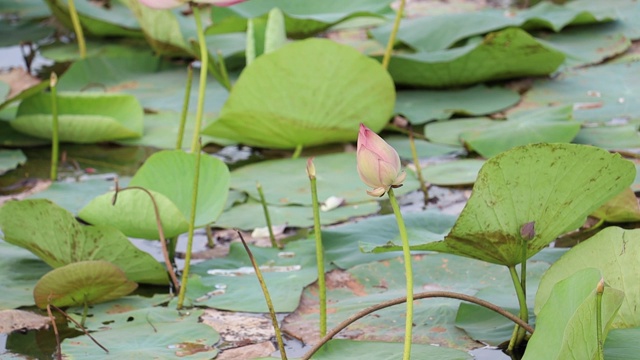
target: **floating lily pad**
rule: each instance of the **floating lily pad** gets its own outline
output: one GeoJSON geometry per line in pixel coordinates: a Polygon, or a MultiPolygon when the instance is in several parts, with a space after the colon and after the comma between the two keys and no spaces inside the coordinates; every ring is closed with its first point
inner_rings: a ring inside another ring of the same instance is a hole
{"type": "Polygon", "coordinates": [[[583,127],[574,140],[575,143],[596,146],[610,150],[631,149],[640,147],[640,134],[638,131],[638,123],[628,124],[624,121],[622,125],[618,125],[614,124],[594,127],[583,127]]]}
{"type": "MultiPolygon", "coordinates": [[[[59,121],[59,139],[64,142],[89,143],[142,136],[143,127],[143,111],[135,97],[124,94],[112,94],[60,92],[57,98],[59,121]]],[[[16,119],[9,123],[14,129],[32,136],[48,139],[52,137],[52,121],[51,98],[50,94],[40,93],[22,101],[18,110],[16,119]]]]}
{"type": "MultiPolygon", "coordinates": [[[[341,339],[333,339],[319,349],[317,353],[313,355],[313,359],[324,360],[335,360],[348,358],[354,360],[368,360],[373,357],[376,359],[393,359],[399,357],[403,352],[403,344],[399,342],[394,343],[379,341],[374,342],[370,341],[356,341],[341,339]]],[[[414,358],[427,357],[432,357],[441,360],[468,360],[472,359],[471,355],[463,351],[430,345],[417,344],[413,344],[411,348],[411,354],[414,358]]]]}
{"type": "MultiPolygon", "coordinates": [[[[548,300],[538,314],[536,330],[529,341],[524,355],[523,360],[544,359],[563,359],[571,360],[592,359],[596,357],[598,344],[597,333],[597,311],[596,288],[603,275],[598,269],[585,268],[576,272],[554,285],[548,300]]],[[[606,338],[611,322],[616,315],[625,295],[622,291],[606,286],[602,295],[601,311],[602,341],[606,338]]]]}
{"type": "MultiPolygon", "coordinates": [[[[118,314],[113,314],[108,326],[104,326],[101,330],[92,334],[104,346],[109,350],[109,356],[124,359],[161,359],[176,358],[208,360],[217,356],[217,349],[212,346],[219,341],[220,336],[213,328],[198,321],[202,311],[190,311],[182,313],[176,310],[162,307],[155,307],[118,314]]],[[[62,343],[62,351],[65,357],[69,359],[97,360],[102,359],[106,356],[105,352],[100,348],[87,336],[82,336],[69,339],[65,339],[62,343]]]]}
{"type": "Polygon", "coordinates": [[[640,206],[634,192],[631,188],[627,188],[615,197],[610,200],[592,214],[592,216],[596,217],[610,223],[629,222],[640,221],[640,206]]]}
{"type": "Polygon", "coordinates": [[[469,149],[474,150],[484,157],[489,158],[516,146],[537,143],[553,143],[570,142],[580,132],[580,123],[572,120],[572,106],[567,106],[552,108],[544,108],[521,112],[512,116],[506,121],[494,121],[490,123],[484,122],[480,126],[462,131],[459,135],[460,139],[469,149]]]}
{"type": "MultiPolygon", "coordinates": [[[[609,7],[602,7],[597,10],[587,11],[588,2],[582,1],[576,1],[566,5],[558,5],[548,2],[541,2],[532,8],[514,13],[498,9],[488,9],[481,11],[455,13],[421,17],[403,21],[398,32],[398,39],[417,50],[426,51],[435,51],[447,49],[459,41],[475,36],[510,27],[537,28],[545,28],[557,32],[566,26],[616,20],[617,16],[614,10],[609,7]]],[[[386,43],[392,28],[392,24],[387,24],[370,32],[379,42],[386,43]]]]}
{"type": "Polygon", "coordinates": [[[347,46],[338,44],[326,39],[309,39],[288,44],[273,52],[259,57],[243,71],[231,92],[217,120],[203,130],[204,134],[226,138],[252,146],[280,148],[293,148],[356,140],[358,124],[362,122],[375,131],[381,130],[387,122],[392,112],[395,96],[394,84],[388,74],[379,64],[347,46]]]}
{"type": "MultiPolygon", "coordinates": [[[[133,17],[131,11],[120,2],[109,3],[109,6],[83,1],[79,1],[75,6],[83,29],[88,35],[99,36],[118,36],[141,37],[140,27],[133,17]]],[[[61,0],[45,0],[47,4],[56,18],[68,28],[73,29],[72,21],[69,14],[68,3],[61,0]]]]}
{"type": "Polygon", "coordinates": [[[520,97],[516,92],[505,88],[495,87],[490,88],[483,85],[479,85],[467,89],[459,90],[444,90],[440,91],[430,90],[404,90],[397,93],[395,112],[404,116],[413,124],[422,124],[430,120],[445,120],[456,114],[460,115],[473,116],[495,113],[514,105],[519,101],[520,97]]]}
{"type": "MultiPolygon", "coordinates": [[[[231,185],[233,189],[244,191],[255,199],[260,199],[255,186],[258,181],[262,186],[267,203],[275,205],[311,205],[311,194],[309,180],[305,170],[307,158],[298,159],[289,159],[265,161],[236,169],[232,173],[231,185]]],[[[318,156],[314,158],[314,164],[317,170],[317,177],[318,199],[321,201],[331,196],[343,198],[350,204],[369,201],[374,198],[366,194],[366,187],[361,181],[357,173],[355,153],[341,153],[337,154],[318,156]]],[[[396,194],[403,194],[419,188],[419,184],[413,173],[409,172],[403,186],[396,190],[396,194]]]]}
{"type": "MultiPolygon", "coordinates": [[[[601,149],[581,145],[567,144],[535,144],[512,149],[488,160],[480,171],[471,196],[454,227],[444,241],[427,243],[423,245],[412,246],[412,250],[430,250],[456,254],[507,266],[522,262],[522,240],[520,229],[526,223],[535,222],[535,235],[528,243],[527,257],[533,256],[558,236],[581,226],[588,215],[631,184],[635,176],[633,164],[617,155],[611,154],[601,149]]],[[[400,250],[399,245],[379,247],[373,251],[400,250]]]]}
{"type": "Polygon", "coordinates": [[[307,37],[321,31],[325,30],[334,25],[347,20],[362,16],[369,17],[380,17],[390,12],[390,0],[357,0],[346,2],[338,0],[330,0],[318,2],[306,2],[302,3],[295,0],[254,0],[239,3],[227,9],[224,18],[215,18],[219,9],[213,10],[214,24],[207,29],[207,33],[215,33],[239,31],[245,31],[247,19],[265,17],[271,9],[276,7],[282,10],[285,16],[285,23],[288,36],[295,37],[307,37]]]}
{"type": "Polygon", "coordinates": [[[640,333],[640,327],[634,327],[636,328],[618,329],[613,329],[610,331],[604,344],[604,349],[605,359],[610,360],[626,360],[634,358],[640,351],[640,344],[637,340],[640,333]]]}
{"type": "Polygon", "coordinates": [[[485,128],[495,124],[497,120],[493,120],[486,117],[479,117],[477,118],[468,118],[454,119],[447,121],[438,121],[428,123],[424,128],[424,133],[428,140],[438,144],[442,144],[461,147],[462,143],[460,138],[460,134],[467,130],[471,130],[479,128],[485,128]]]}
{"type": "MultiPolygon", "coordinates": [[[[222,213],[215,223],[216,227],[233,228],[251,230],[255,228],[266,226],[262,204],[252,201],[241,205],[237,205],[222,213]]],[[[313,226],[314,222],[313,217],[313,208],[310,206],[279,206],[272,205],[268,206],[270,218],[273,225],[286,225],[292,227],[306,227],[313,226]]],[[[321,224],[326,225],[348,220],[353,217],[370,215],[378,212],[379,206],[376,201],[371,201],[353,205],[347,204],[326,212],[321,212],[320,217],[321,224]]]]}
{"type": "Polygon", "coordinates": [[[41,308],[46,308],[50,304],[60,307],[75,306],[105,302],[122,297],[134,291],[137,287],[136,283],[127,279],[127,275],[118,267],[106,261],[98,260],[76,262],[54,269],[42,277],[35,286],[33,294],[36,305],[41,308]]]}
{"type": "Polygon", "coordinates": [[[442,50],[431,52],[419,52],[412,54],[397,54],[392,56],[389,66],[389,72],[397,84],[428,87],[444,87],[469,85],[491,80],[508,79],[525,76],[545,76],[556,70],[565,59],[565,55],[540,43],[525,31],[517,28],[509,28],[485,36],[482,40],[470,40],[468,45],[448,50],[442,50]]]}
{"type": "Polygon", "coordinates": [[[25,163],[27,159],[23,152],[20,150],[8,150],[0,149],[0,175],[1,175],[25,163]]]}
{"type": "Polygon", "coordinates": [[[595,67],[589,67],[562,73],[552,80],[539,80],[534,83],[531,89],[523,96],[523,105],[530,106],[569,105],[574,106],[574,118],[581,122],[591,122],[601,124],[614,120],[618,125],[621,121],[636,123],[640,122],[640,101],[635,94],[639,91],[640,81],[640,62],[631,63],[607,64],[595,67]]]}
{"type": "MultiPolygon", "coordinates": [[[[111,179],[89,179],[81,181],[63,181],[53,182],[46,190],[38,192],[28,197],[30,199],[47,199],[75,215],[90,201],[97,196],[101,195],[110,190],[114,189],[116,183],[111,179]]],[[[118,177],[119,186],[124,187],[129,183],[130,178],[126,177],[118,177]]]]}
{"type": "MultiPolygon", "coordinates": [[[[445,145],[418,139],[414,139],[416,150],[418,157],[423,159],[427,158],[440,156],[462,151],[461,146],[455,146],[445,145]]],[[[409,140],[407,136],[390,136],[383,139],[396,150],[401,158],[404,159],[413,160],[409,140]]]]}
{"type": "Polygon", "coordinates": [[[476,159],[462,159],[453,161],[431,164],[427,165],[422,171],[426,181],[432,184],[443,186],[464,185],[469,185],[475,182],[478,174],[485,161],[476,159]]]}
{"type": "Polygon", "coordinates": [[[636,265],[637,260],[640,255],[640,230],[626,230],[616,227],[608,227],[586,241],[580,243],[573,248],[552,266],[543,278],[536,296],[535,309],[539,314],[551,298],[553,286],[560,281],[585,268],[595,268],[601,271],[606,283],[613,288],[623,291],[625,295],[625,300],[611,325],[616,328],[636,327],[640,325],[640,316],[636,310],[640,300],[640,289],[634,285],[640,282],[640,271],[636,265]]]}
{"type": "MultiPolygon", "coordinates": [[[[157,152],[149,158],[130,181],[129,186],[143,187],[151,192],[157,202],[165,236],[173,237],[188,231],[188,220],[191,215],[192,190],[195,174],[196,155],[185,153],[179,150],[157,152]]],[[[81,218],[89,223],[115,226],[127,236],[149,239],[159,239],[157,224],[154,210],[150,197],[142,190],[127,190],[119,194],[115,205],[111,204],[115,192],[109,192],[94,199],[78,213],[81,218]]],[[[198,228],[213,222],[223,210],[229,190],[229,173],[227,167],[221,160],[203,153],[200,160],[198,195],[195,223],[198,228]]]]}
{"type": "Polygon", "coordinates": [[[32,305],[34,304],[33,293],[33,288],[39,279],[49,271],[51,267],[26,250],[0,240],[0,281],[3,285],[4,291],[0,292],[0,309],[9,309],[32,305]]]}
{"type": "Polygon", "coordinates": [[[163,285],[168,281],[165,269],[150,255],[136,248],[124,235],[114,228],[101,226],[85,226],[78,223],[72,214],[47,200],[40,199],[9,202],[0,207],[0,228],[4,234],[4,240],[29,250],[38,256],[49,265],[55,268],[80,261],[91,260],[104,260],[114,264],[124,271],[130,279],[136,282],[163,285]]]}

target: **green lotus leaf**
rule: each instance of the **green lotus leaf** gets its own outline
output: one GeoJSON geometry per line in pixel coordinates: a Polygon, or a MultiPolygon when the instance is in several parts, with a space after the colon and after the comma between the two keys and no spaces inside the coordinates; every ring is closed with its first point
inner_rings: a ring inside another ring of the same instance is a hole
{"type": "MultiPolygon", "coordinates": [[[[598,269],[590,268],[584,268],[555,284],[548,300],[538,314],[536,330],[529,341],[524,355],[523,360],[547,359],[552,360],[572,360],[595,359],[598,344],[597,333],[597,299],[596,288],[603,275],[598,269]]],[[[623,301],[624,295],[622,291],[606,286],[602,295],[601,311],[603,342],[606,337],[611,324],[623,301]]]]}
{"type": "Polygon", "coordinates": [[[253,146],[289,149],[299,146],[309,146],[356,140],[358,124],[362,122],[375,131],[380,131],[387,122],[393,111],[395,96],[394,84],[386,71],[375,61],[346,46],[324,39],[309,39],[288,44],[273,52],[259,57],[243,71],[235,85],[217,120],[201,131],[207,135],[225,138],[253,146]]]}
{"type": "MultiPolygon", "coordinates": [[[[59,120],[59,137],[61,142],[90,143],[136,137],[141,137],[143,128],[143,110],[135,97],[125,94],[103,93],[60,92],[57,96],[59,120]]],[[[52,133],[52,121],[51,96],[47,93],[40,93],[22,101],[19,107],[16,119],[10,122],[11,126],[18,131],[40,138],[51,139],[52,133]]]]}
{"type": "MultiPolygon", "coordinates": [[[[176,236],[187,231],[191,210],[192,189],[194,181],[196,155],[186,153],[180,150],[158,152],[149,157],[130,182],[129,186],[141,187],[150,191],[157,202],[165,236],[170,237],[176,236]]],[[[155,213],[150,197],[141,190],[129,190],[119,193],[115,205],[112,204],[114,192],[110,192],[94,199],[79,212],[79,217],[90,223],[114,226],[128,236],[150,239],[159,239],[155,213]]],[[[200,162],[198,196],[196,211],[195,226],[201,227],[216,220],[224,208],[228,193],[230,177],[227,166],[220,160],[202,153],[200,162]]]]}
{"type": "MultiPolygon", "coordinates": [[[[335,339],[322,346],[312,358],[319,360],[339,360],[347,358],[353,360],[368,360],[372,358],[379,359],[394,359],[400,357],[403,352],[403,344],[398,342],[394,343],[390,342],[376,341],[358,341],[342,339],[335,339]]],[[[473,359],[471,355],[463,351],[434,345],[424,344],[413,344],[411,348],[411,353],[412,357],[417,358],[429,357],[441,360],[468,360],[473,359]]]]}
{"type": "Polygon", "coordinates": [[[451,49],[428,52],[419,52],[412,54],[397,54],[391,57],[389,68],[389,72],[397,84],[440,88],[444,87],[469,85],[491,80],[507,79],[525,76],[538,76],[547,75],[555,71],[564,61],[565,55],[561,52],[543,45],[525,31],[518,28],[509,28],[485,36],[482,40],[472,39],[467,45],[451,49]]]}
{"type": "MultiPolygon", "coordinates": [[[[471,196],[455,225],[444,241],[428,243],[410,247],[414,250],[430,250],[456,254],[507,266],[515,265],[522,261],[522,240],[520,229],[525,223],[534,222],[535,236],[527,242],[527,257],[533,256],[557,237],[582,225],[587,216],[631,184],[635,177],[635,168],[633,163],[599,148],[572,144],[533,144],[512,149],[489,159],[480,170],[471,196]]],[[[399,245],[378,247],[374,251],[400,250],[399,245]]]]}
{"type": "MultiPolygon", "coordinates": [[[[133,17],[130,10],[119,1],[110,2],[109,6],[96,4],[88,1],[77,1],[75,4],[79,19],[84,31],[89,35],[98,36],[117,36],[140,37],[142,36],[139,25],[133,17]]],[[[72,21],[70,16],[67,2],[63,0],[44,0],[56,18],[69,29],[73,29],[72,21]]]]}
{"type": "Polygon", "coordinates": [[[625,300],[611,325],[615,328],[627,328],[640,326],[640,315],[637,311],[638,304],[640,304],[640,290],[636,285],[640,280],[640,269],[636,266],[637,260],[640,255],[640,230],[627,230],[616,227],[607,227],[589,239],[576,245],[556,262],[543,277],[536,295],[535,308],[536,313],[540,313],[552,295],[552,289],[556,283],[585,268],[595,268],[601,271],[603,277],[608,285],[625,293],[625,300]]]}
{"type": "Polygon", "coordinates": [[[7,172],[23,164],[28,160],[24,154],[21,150],[8,150],[0,149],[0,176],[7,172]]]}
{"type": "Polygon", "coordinates": [[[4,240],[10,243],[24,248],[32,252],[52,267],[56,268],[72,263],[89,260],[105,260],[117,266],[124,271],[129,279],[136,282],[162,285],[167,284],[168,280],[164,267],[149,254],[137,248],[120,232],[112,227],[100,226],[84,226],[77,222],[72,214],[47,200],[41,199],[28,200],[9,202],[0,207],[0,228],[4,234],[4,240]]]}
{"type": "Polygon", "coordinates": [[[46,308],[50,304],[60,307],[74,306],[99,303],[119,298],[129,294],[137,288],[137,284],[127,279],[126,274],[116,266],[106,261],[97,260],[93,261],[83,261],[69,264],[53,270],[43,276],[36,285],[33,292],[36,305],[41,308],[46,308]]]}
{"type": "Polygon", "coordinates": [[[640,207],[634,192],[631,188],[627,188],[615,197],[610,200],[590,215],[610,223],[616,223],[640,221],[640,207]]]}

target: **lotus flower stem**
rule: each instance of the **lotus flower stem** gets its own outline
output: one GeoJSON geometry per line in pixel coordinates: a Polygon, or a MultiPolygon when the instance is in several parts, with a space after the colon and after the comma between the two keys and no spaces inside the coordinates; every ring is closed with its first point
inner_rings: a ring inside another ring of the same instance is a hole
{"type": "Polygon", "coordinates": [[[603,344],[604,342],[603,336],[602,321],[602,298],[604,290],[604,279],[602,277],[597,286],[596,293],[596,319],[597,327],[596,331],[597,339],[597,360],[604,360],[603,344]]]}
{"type": "Polygon", "coordinates": [[[190,98],[193,75],[193,67],[191,63],[187,68],[187,81],[185,89],[185,96],[183,102],[182,112],[181,115],[180,122],[176,144],[176,149],[178,150],[182,149],[182,144],[188,111],[190,98]]]}
{"type": "Polygon", "coordinates": [[[202,122],[204,105],[204,100],[206,89],[209,56],[205,39],[200,10],[197,4],[193,4],[191,8],[192,8],[196,24],[196,28],[200,51],[200,60],[201,64],[200,69],[199,87],[194,132],[191,147],[191,151],[194,153],[199,150],[199,139],[202,122]]]}
{"type": "Polygon", "coordinates": [[[251,251],[243,237],[240,231],[237,232],[247,253],[249,257],[263,292],[267,305],[275,332],[279,350],[282,360],[287,360],[286,352],[284,347],[284,343],[282,337],[281,331],[279,327],[278,322],[272,300],[260,269],[251,251]]]}
{"type": "Polygon", "coordinates": [[[387,70],[389,65],[391,55],[394,45],[397,34],[404,11],[405,5],[405,0],[401,0],[399,7],[397,11],[393,26],[387,45],[382,62],[382,66],[387,70]]]}
{"type": "MultiPolygon", "coordinates": [[[[518,298],[520,309],[519,317],[523,322],[528,323],[528,309],[526,301],[526,296],[514,265],[508,266],[508,267],[516,292],[518,298]]],[[[511,338],[507,350],[508,352],[512,352],[516,347],[518,347],[524,338],[524,329],[517,324],[516,324],[511,338]]]]}
{"type": "Polygon", "coordinates": [[[52,145],[51,164],[50,177],[51,181],[56,181],[58,173],[59,149],[59,131],[57,97],[57,76],[55,72],[52,72],[50,78],[51,107],[52,115],[52,145]]]}
{"type": "Polygon", "coordinates": [[[297,159],[301,154],[303,149],[303,145],[302,144],[298,144],[292,156],[292,159],[297,159]]]}
{"type": "Polygon", "coordinates": [[[413,130],[410,125],[409,130],[409,142],[413,160],[416,170],[416,174],[418,178],[420,185],[421,190],[423,193],[424,201],[424,205],[427,206],[429,199],[428,189],[423,177],[422,170],[416,148],[415,141],[413,133],[413,130]]]}
{"type": "Polygon", "coordinates": [[[322,239],[320,220],[319,205],[317,193],[317,183],[315,167],[313,163],[313,158],[309,158],[307,162],[307,173],[310,180],[312,203],[314,222],[314,232],[316,244],[316,252],[318,276],[319,299],[320,315],[320,335],[324,337],[327,331],[326,290],[324,260],[324,253],[322,239]]]}
{"type": "Polygon", "coordinates": [[[205,230],[207,238],[207,247],[211,248],[211,249],[215,248],[215,244],[211,224],[207,224],[209,225],[205,226],[205,230]]]}
{"type": "Polygon", "coordinates": [[[195,163],[194,183],[193,184],[192,191],[191,212],[189,221],[188,238],[185,259],[185,263],[182,275],[182,281],[178,298],[177,309],[181,309],[183,306],[186,293],[188,278],[190,271],[190,263],[192,254],[193,242],[195,227],[196,212],[198,192],[199,183],[200,165],[201,157],[200,142],[197,141],[194,149],[196,158],[195,163]]]}
{"type": "Polygon", "coordinates": [[[164,232],[158,206],[153,194],[148,190],[142,187],[132,186],[120,189],[116,178],[115,187],[115,192],[112,201],[112,205],[116,204],[118,194],[123,191],[128,190],[140,190],[144,192],[149,196],[152,203],[160,240],[161,244],[161,248],[163,255],[166,267],[175,290],[179,292],[180,284],[177,278],[176,273],[173,267],[173,255],[170,255],[168,248],[168,242],[172,239],[165,239],[164,232]]]}
{"type": "Polygon", "coordinates": [[[402,243],[403,251],[403,258],[405,267],[406,285],[406,307],[405,334],[403,360],[407,360],[410,359],[412,340],[413,316],[413,277],[411,257],[407,232],[401,212],[392,187],[388,192],[388,196],[396,218],[402,243]]]}
{"type": "Polygon", "coordinates": [[[272,247],[275,248],[280,248],[276,240],[274,235],[271,221],[268,208],[262,187],[260,183],[256,183],[256,189],[257,189],[262,206],[265,218],[272,247]]]}
{"type": "MultiPolygon", "coordinates": [[[[518,317],[496,305],[476,297],[464,294],[446,291],[430,291],[415,294],[414,299],[417,300],[429,298],[447,298],[456,299],[473,303],[491,310],[505,317],[515,323],[521,326],[528,332],[533,333],[534,329],[528,324],[524,322],[518,317]]],[[[380,303],[364,309],[348,318],[339,324],[334,328],[308,351],[305,355],[301,357],[301,360],[308,360],[326,343],[341,331],[356,321],[372,313],[385,308],[404,303],[408,300],[405,296],[380,303]]]]}
{"type": "Polygon", "coordinates": [[[221,84],[229,91],[231,91],[232,86],[231,85],[224,57],[221,51],[217,49],[217,53],[218,57],[217,63],[219,67],[219,71],[221,78],[221,84]]]}
{"type": "Polygon", "coordinates": [[[76,37],[78,42],[79,52],[81,59],[86,59],[86,45],[82,27],[80,23],[79,17],[75,5],[74,0],[68,0],[68,7],[72,23],[76,37]]]}

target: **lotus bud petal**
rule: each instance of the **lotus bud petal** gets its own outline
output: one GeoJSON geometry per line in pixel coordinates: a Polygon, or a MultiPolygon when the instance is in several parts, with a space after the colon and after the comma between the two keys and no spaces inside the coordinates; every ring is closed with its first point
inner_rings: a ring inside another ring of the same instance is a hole
{"type": "Polygon", "coordinates": [[[139,2],[146,6],[150,8],[157,9],[169,9],[181,6],[188,2],[185,0],[183,1],[179,0],[139,0],[139,2]]]}
{"type": "Polygon", "coordinates": [[[308,177],[311,179],[315,178],[316,176],[316,171],[315,166],[313,162],[313,157],[309,157],[307,161],[307,165],[306,169],[308,177]]]}
{"type": "Polygon", "coordinates": [[[378,135],[361,123],[357,143],[357,167],[360,178],[367,185],[374,189],[366,192],[370,195],[379,197],[383,195],[392,187],[400,187],[407,174],[402,171],[400,159],[398,153],[378,135]]]}

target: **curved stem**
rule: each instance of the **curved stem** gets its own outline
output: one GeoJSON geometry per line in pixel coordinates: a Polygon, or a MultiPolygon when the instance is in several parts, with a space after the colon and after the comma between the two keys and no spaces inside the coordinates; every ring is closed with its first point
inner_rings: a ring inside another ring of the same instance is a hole
{"type": "Polygon", "coordinates": [[[386,69],[388,69],[389,62],[399,27],[404,10],[405,6],[405,0],[401,0],[399,8],[398,8],[391,34],[390,35],[384,55],[382,65],[386,69]]]}
{"type": "Polygon", "coordinates": [[[403,258],[405,267],[406,287],[407,298],[406,305],[405,334],[403,360],[408,360],[410,358],[412,339],[413,317],[413,276],[410,249],[407,232],[401,212],[392,187],[388,192],[388,196],[396,218],[402,243],[403,253],[403,258]]]}
{"type": "Polygon", "coordinates": [[[200,69],[199,88],[195,124],[191,147],[191,151],[194,152],[198,145],[202,121],[204,104],[204,96],[205,96],[209,57],[203,29],[200,10],[197,4],[192,5],[193,14],[195,19],[200,52],[200,60],[201,64],[200,69]]]}
{"type": "MultiPolygon", "coordinates": [[[[515,288],[519,303],[520,311],[519,317],[523,322],[528,323],[528,309],[526,301],[526,296],[524,290],[521,285],[521,282],[516,271],[515,266],[511,265],[508,268],[515,288]]],[[[518,324],[516,325],[508,346],[507,351],[510,352],[519,346],[524,337],[524,333],[518,324]]]]}
{"type": "MultiPolygon", "coordinates": [[[[453,292],[443,291],[431,291],[429,292],[416,293],[413,298],[417,300],[429,298],[450,298],[470,302],[494,311],[512,321],[531,333],[535,330],[529,325],[516,316],[496,305],[473,296],[453,292]]],[[[359,319],[376,311],[406,302],[406,297],[402,297],[389,300],[362,310],[342,322],[335,327],[301,358],[301,360],[307,360],[325,344],[341,331],[359,319]]]]}
{"type": "Polygon", "coordinates": [[[85,40],[82,27],[80,23],[78,14],[73,0],[68,0],[68,7],[72,23],[76,37],[78,42],[79,52],[81,59],[86,59],[86,47],[85,40]]]}
{"type": "Polygon", "coordinates": [[[170,278],[175,289],[175,291],[179,291],[180,285],[171,261],[169,255],[167,248],[167,243],[165,238],[161,220],[158,207],[154,197],[149,190],[142,187],[135,186],[131,186],[126,188],[120,189],[116,179],[116,187],[114,195],[112,201],[112,205],[116,204],[118,193],[127,190],[140,190],[145,192],[151,199],[154,210],[155,217],[162,249],[163,257],[169,273],[170,278]]]}
{"type": "Polygon", "coordinates": [[[283,340],[282,337],[272,300],[269,293],[267,286],[259,266],[256,261],[251,251],[243,237],[240,231],[237,232],[253,266],[267,304],[272,322],[275,332],[279,350],[280,350],[281,360],[287,360],[287,358],[283,340]]]}
{"type": "Polygon", "coordinates": [[[190,269],[190,263],[192,255],[193,241],[195,226],[195,222],[197,206],[197,201],[199,184],[200,164],[201,157],[200,144],[198,141],[194,150],[196,158],[195,163],[194,178],[192,191],[191,208],[191,212],[189,222],[188,235],[188,239],[185,257],[185,263],[182,275],[182,285],[181,285],[178,298],[177,309],[181,309],[183,307],[187,286],[190,269]]]}

